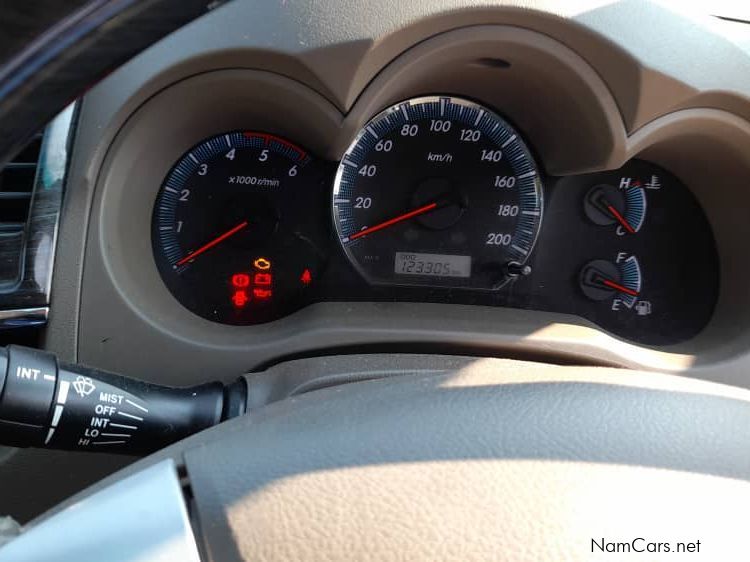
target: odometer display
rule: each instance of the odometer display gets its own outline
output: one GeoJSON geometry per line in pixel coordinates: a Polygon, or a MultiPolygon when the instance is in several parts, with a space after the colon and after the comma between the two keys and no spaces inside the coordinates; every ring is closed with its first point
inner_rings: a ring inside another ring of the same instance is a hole
{"type": "Polygon", "coordinates": [[[342,159],[336,176],[333,197],[334,219],[341,242],[352,263],[369,282],[376,284],[421,285],[478,289],[499,289],[530,257],[539,228],[542,214],[542,188],[537,167],[519,133],[493,111],[476,103],[452,97],[435,96],[409,100],[384,110],[365,125],[342,159]]]}
{"type": "Polygon", "coordinates": [[[471,256],[444,255],[398,252],[395,254],[395,274],[420,275],[442,277],[469,277],[471,274],[471,256]]]}

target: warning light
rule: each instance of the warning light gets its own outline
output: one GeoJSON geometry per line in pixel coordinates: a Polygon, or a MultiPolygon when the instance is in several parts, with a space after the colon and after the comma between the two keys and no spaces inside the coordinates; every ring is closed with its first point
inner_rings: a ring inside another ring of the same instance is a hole
{"type": "Polygon", "coordinates": [[[267,286],[272,284],[272,274],[268,273],[256,273],[254,276],[254,285],[267,286]]]}
{"type": "Polygon", "coordinates": [[[312,276],[310,271],[309,269],[305,269],[300,278],[300,281],[305,285],[306,285],[310,284],[312,280],[312,276]]]}
{"type": "Polygon", "coordinates": [[[231,298],[232,302],[237,308],[241,308],[245,306],[249,302],[249,298],[245,290],[235,290],[231,298]]]}
{"type": "Polygon", "coordinates": [[[253,291],[254,296],[259,299],[267,299],[271,297],[272,295],[272,290],[263,289],[255,288],[253,291]]]}
{"type": "Polygon", "coordinates": [[[250,276],[242,273],[232,275],[231,280],[232,285],[236,288],[245,288],[249,286],[250,282],[250,276]]]}
{"type": "Polygon", "coordinates": [[[268,271],[271,267],[271,262],[267,259],[263,257],[258,257],[253,263],[254,267],[258,270],[263,271],[268,271]]]}

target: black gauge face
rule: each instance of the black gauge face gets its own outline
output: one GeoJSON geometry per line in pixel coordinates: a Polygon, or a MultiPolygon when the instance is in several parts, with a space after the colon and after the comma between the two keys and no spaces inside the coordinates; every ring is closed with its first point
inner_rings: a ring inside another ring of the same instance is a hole
{"type": "Polygon", "coordinates": [[[352,263],[369,282],[377,284],[416,285],[492,290],[499,288],[520,271],[532,252],[541,220],[542,208],[541,184],[536,164],[519,134],[506,122],[492,111],[473,102],[451,97],[425,97],[406,101],[387,109],[372,119],[358,135],[338,166],[333,195],[334,219],[341,242],[352,263]]]}
{"type": "Polygon", "coordinates": [[[710,226],[697,200],[684,184],[669,172],[649,162],[634,160],[618,170],[561,178],[549,192],[547,218],[534,260],[534,272],[539,282],[533,306],[545,310],[558,310],[588,318],[609,331],[636,341],[653,344],[671,344],[689,339],[702,330],[710,320],[718,295],[718,258],[710,226]]]}
{"type": "Polygon", "coordinates": [[[321,217],[314,212],[319,205],[321,177],[312,158],[300,147],[273,135],[254,132],[232,132],[211,137],[193,148],[178,161],[164,181],[155,205],[152,238],[157,266],[168,288],[181,303],[196,314],[214,321],[231,324],[250,324],[267,321],[286,313],[297,297],[316,279],[320,265],[321,217]]]}

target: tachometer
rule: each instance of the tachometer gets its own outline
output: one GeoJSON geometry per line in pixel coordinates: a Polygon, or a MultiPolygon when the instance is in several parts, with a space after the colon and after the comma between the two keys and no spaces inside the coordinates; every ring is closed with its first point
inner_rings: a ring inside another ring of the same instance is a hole
{"type": "Polygon", "coordinates": [[[341,242],[350,260],[367,280],[376,284],[421,285],[478,289],[497,289],[513,277],[529,270],[524,265],[532,251],[542,218],[542,187],[538,169],[529,150],[516,130],[493,111],[476,103],[453,97],[434,96],[408,100],[386,109],[367,123],[343,157],[336,174],[333,197],[334,219],[341,242]]]}
{"type": "Polygon", "coordinates": [[[183,305],[204,318],[227,324],[254,324],[274,319],[289,311],[296,297],[312,283],[317,274],[321,253],[319,248],[326,234],[321,228],[323,217],[316,214],[321,194],[322,174],[306,151],[285,139],[266,133],[238,131],[214,136],[192,148],[177,162],[164,181],[154,209],[152,237],[157,267],[168,288],[183,305]]]}

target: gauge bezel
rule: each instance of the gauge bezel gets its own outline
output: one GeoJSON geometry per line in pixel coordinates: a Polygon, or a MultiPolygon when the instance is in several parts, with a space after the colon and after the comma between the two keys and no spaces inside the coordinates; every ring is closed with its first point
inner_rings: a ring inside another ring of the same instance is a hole
{"type": "MultiPolygon", "coordinates": [[[[342,230],[337,201],[346,167],[344,162],[359,145],[363,137],[370,133],[372,125],[386,119],[393,114],[401,112],[403,104],[416,105],[429,104],[446,100],[450,104],[480,111],[482,116],[486,114],[501,125],[515,137],[534,173],[533,180],[533,189],[535,196],[535,209],[538,213],[532,229],[533,235],[525,254],[514,249],[512,261],[522,265],[526,264],[531,258],[542,227],[544,215],[544,188],[541,177],[542,173],[532,149],[522,132],[509,120],[493,108],[485,104],[465,97],[448,94],[431,94],[404,99],[383,109],[368,119],[354,137],[339,161],[331,192],[331,217],[339,244],[352,266],[370,285],[377,286],[410,287],[437,287],[463,291],[499,291],[515,278],[509,274],[492,287],[469,287],[441,285],[418,279],[408,281],[378,279],[368,272],[353,253],[353,245],[346,243],[345,234],[342,230]]],[[[520,228],[520,221],[517,221],[515,229],[520,228]]]]}

